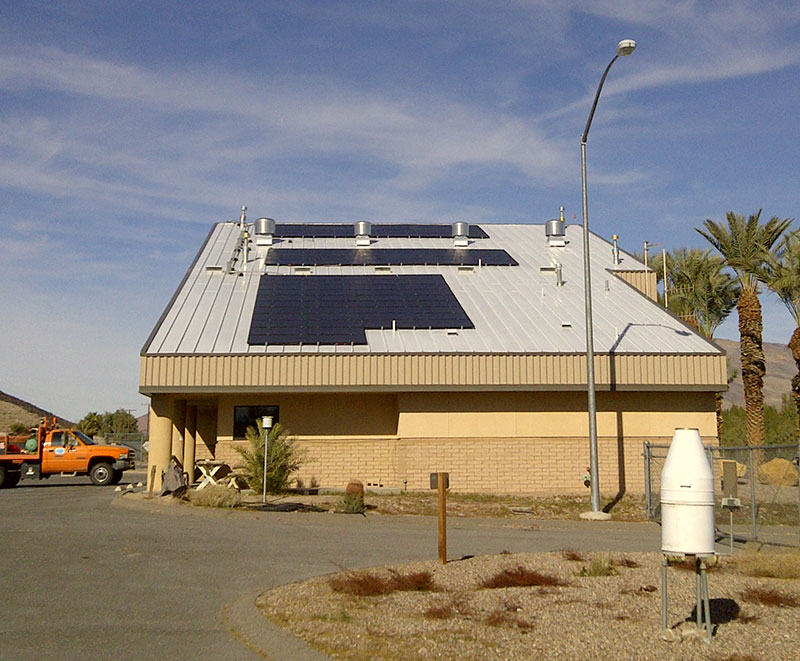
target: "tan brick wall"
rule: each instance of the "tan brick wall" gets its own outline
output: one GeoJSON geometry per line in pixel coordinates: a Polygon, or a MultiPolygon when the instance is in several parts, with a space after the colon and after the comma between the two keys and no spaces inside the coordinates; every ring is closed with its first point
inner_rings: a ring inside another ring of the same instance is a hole
{"type": "MultiPolygon", "coordinates": [[[[589,463],[589,450],[586,438],[449,438],[430,439],[366,440],[321,440],[305,439],[298,442],[307,451],[308,461],[298,474],[307,485],[313,475],[323,487],[343,488],[350,479],[358,479],[368,485],[403,488],[405,479],[408,490],[427,490],[430,472],[445,471],[450,473],[451,489],[455,491],[513,494],[576,494],[589,493],[582,480],[589,463]]],[[[615,438],[600,438],[598,442],[601,492],[614,496],[623,485],[627,493],[644,493],[642,438],[630,439],[620,442],[615,438]]],[[[670,438],[650,438],[654,442],[669,442],[670,438]]]]}
{"type": "MultiPolygon", "coordinates": [[[[313,475],[322,487],[343,488],[350,479],[359,479],[367,485],[401,488],[428,489],[429,473],[443,470],[451,473],[451,488],[456,491],[530,494],[589,493],[581,480],[589,464],[588,429],[585,394],[576,392],[490,392],[446,393],[433,392],[385,394],[328,394],[228,395],[220,397],[213,421],[216,425],[216,446],[197,441],[197,459],[214,457],[236,466],[241,460],[234,447],[244,442],[232,440],[233,406],[252,404],[279,404],[281,422],[289,428],[307,454],[307,462],[298,474],[308,485],[313,475]]],[[[614,496],[623,485],[627,493],[643,493],[642,440],[668,444],[676,427],[697,427],[706,442],[715,441],[714,393],[651,392],[602,392],[598,394],[598,425],[601,492],[614,496]]],[[[213,422],[210,413],[198,427],[205,429],[213,422]]],[[[198,435],[206,440],[208,432],[198,435]]]]}

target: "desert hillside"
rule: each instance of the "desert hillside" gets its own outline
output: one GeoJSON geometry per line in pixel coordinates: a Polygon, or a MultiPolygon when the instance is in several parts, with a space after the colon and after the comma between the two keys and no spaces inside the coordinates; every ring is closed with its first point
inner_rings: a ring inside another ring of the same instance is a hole
{"type": "MultiPolygon", "coordinates": [[[[797,370],[789,349],[786,345],[771,343],[765,343],[764,348],[767,366],[767,371],[764,381],[765,404],[780,407],[782,395],[791,393],[791,380],[797,370]]],[[[739,343],[734,341],[719,339],[714,341],[726,351],[732,368],[736,370],[737,378],[730,384],[729,391],[725,394],[724,403],[725,408],[735,405],[744,406],[744,399],[740,365],[739,343]]]]}
{"type": "Polygon", "coordinates": [[[23,424],[28,427],[36,426],[42,417],[55,415],[53,413],[40,408],[30,403],[8,394],[0,391],[0,433],[7,432],[10,425],[18,422],[23,424]]]}

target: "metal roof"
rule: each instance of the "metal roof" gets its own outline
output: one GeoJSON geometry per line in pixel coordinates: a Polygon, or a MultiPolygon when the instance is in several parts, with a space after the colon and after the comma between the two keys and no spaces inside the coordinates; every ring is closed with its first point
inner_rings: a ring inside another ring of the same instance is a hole
{"type": "MultiPolygon", "coordinates": [[[[390,353],[584,353],[585,344],[582,228],[578,224],[566,226],[566,246],[548,246],[543,224],[482,224],[490,238],[470,242],[470,247],[505,249],[520,265],[464,267],[435,265],[419,266],[328,266],[298,267],[264,265],[269,246],[252,246],[245,272],[227,273],[227,266],[239,242],[240,224],[226,221],[215,226],[144,347],[142,354],[163,354],[390,353]],[[321,275],[371,275],[389,270],[393,274],[441,274],[476,328],[451,330],[396,329],[366,330],[367,345],[249,345],[247,341],[260,275],[303,277],[302,273],[321,275]],[[558,286],[553,268],[560,263],[564,285],[558,286]]],[[[620,266],[613,265],[611,244],[593,233],[590,238],[593,299],[595,353],[718,354],[723,352],[617,276],[613,270],[646,271],[644,265],[622,251],[620,266]]],[[[423,238],[373,238],[371,248],[453,248],[453,239],[423,238]]],[[[354,238],[276,238],[274,248],[354,248],[354,238]]]]}

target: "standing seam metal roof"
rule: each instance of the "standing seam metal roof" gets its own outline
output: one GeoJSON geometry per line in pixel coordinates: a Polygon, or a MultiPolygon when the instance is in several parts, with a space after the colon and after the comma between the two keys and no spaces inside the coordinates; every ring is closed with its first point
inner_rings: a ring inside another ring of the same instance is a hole
{"type": "MultiPolygon", "coordinates": [[[[286,345],[250,346],[247,341],[260,275],[300,277],[291,266],[264,266],[268,247],[253,245],[245,273],[228,274],[225,268],[235,249],[240,234],[238,222],[217,223],[142,353],[159,354],[392,353],[584,353],[585,341],[582,229],[579,225],[567,225],[565,247],[549,247],[542,224],[482,225],[490,237],[470,242],[470,247],[506,249],[520,266],[486,266],[464,269],[454,266],[391,266],[391,274],[441,274],[476,327],[452,334],[445,330],[366,330],[367,345],[286,345]],[[542,271],[540,267],[553,268],[557,263],[562,265],[563,286],[557,286],[554,271],[542,271]]],[[[720,349],[669,314],[664,309],[613,274],[611,244],[595,234],[590,236],[595,352],[671,354],[689,353],[720,354],[720,349]]],[[[453,239],[387,238],[372,240],[372,248],[453,248],[453,239]]],[[[354,248],[353,238],[296,238],[276,240],[274,246],[282,248],[354,248]]],[[[374,266],[317,266],[305,271],[318,275],[377,274],[374,266]]],[[[645,266],[623,252],[619,270],[645,271],[645,266]]]]}

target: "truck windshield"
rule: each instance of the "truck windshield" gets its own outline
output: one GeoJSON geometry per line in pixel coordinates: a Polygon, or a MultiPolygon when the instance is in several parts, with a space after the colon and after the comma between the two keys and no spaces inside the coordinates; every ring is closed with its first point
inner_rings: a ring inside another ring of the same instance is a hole
{"type": "Polygon", "coordinates": [[[85,444],[89,445],[93,445],[96,443],[92,439],[80,431],[76,430],[72,430],[72,433],[78,438],[85,444]]]}

